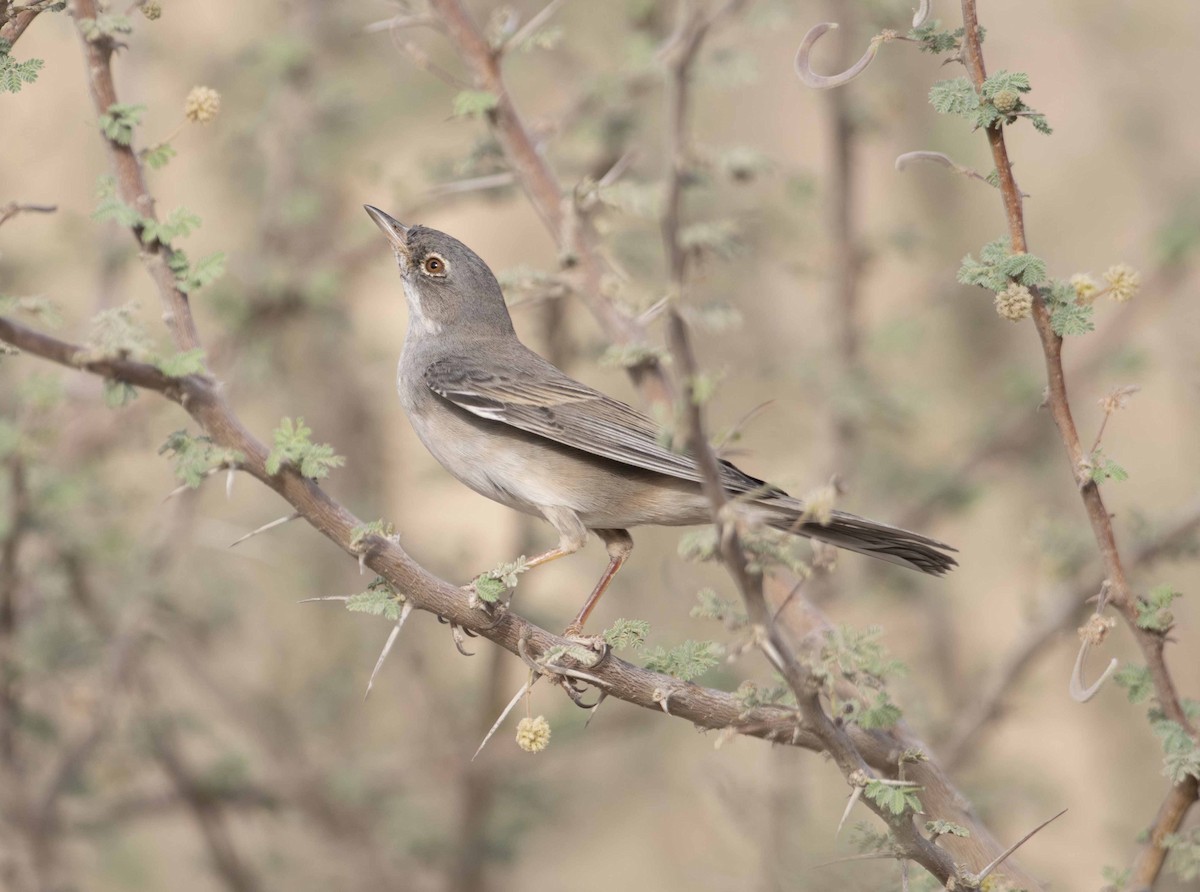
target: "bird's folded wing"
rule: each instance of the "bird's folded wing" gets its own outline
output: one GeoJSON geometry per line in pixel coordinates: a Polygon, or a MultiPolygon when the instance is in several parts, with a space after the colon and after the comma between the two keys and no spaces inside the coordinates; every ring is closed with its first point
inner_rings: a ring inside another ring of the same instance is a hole
{"type": "MultiPolygon", "coordinates": [[[[429,389],[470,413],[612,461],[698,483],[703,479],[692,457],[671,451],[660,444],[658,426],[646,415],[568,377],[549,362],[530,352],[521,358],[535,366],[518,375],[495,363],[475,358],[449,357],[430,364],[423,375],[429,389]]],[[[729,492],[775,494],[779,491],[722,460],[721,471],[723,485],[729,492]]]]}

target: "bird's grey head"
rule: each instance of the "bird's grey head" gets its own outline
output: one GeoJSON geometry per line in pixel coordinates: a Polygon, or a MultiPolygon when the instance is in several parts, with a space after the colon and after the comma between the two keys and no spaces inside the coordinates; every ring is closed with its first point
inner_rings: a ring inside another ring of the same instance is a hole
{"type": "Polygon", "coordinates": [[[461,336],[513,333],[512,323],[498,282],[487,264],[462,242],[440,231],[421,226],[406,226],[379,209],[369,205],[363,207],[385,235],[397,258],[410,313],[410,333],[419,335],[452,333],[461,336]]]}

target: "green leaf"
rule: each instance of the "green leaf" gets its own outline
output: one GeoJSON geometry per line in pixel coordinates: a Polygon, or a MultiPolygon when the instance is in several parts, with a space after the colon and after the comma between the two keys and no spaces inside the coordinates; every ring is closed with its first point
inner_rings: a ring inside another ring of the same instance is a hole
{"type": "Polygon", "coordinates": [[[125,382],[112,379],[105,379],[102,390],[104,402],[107,407],[113,409],[122,408],[137,398],[138,394],[133,386],[125,382]]]}
{"type": "Polygon", "coordinates": [[[1054,332],[1060,336],[1075,336],[1089,333],[1094,330],[1094,307],[1089,304],[1079,304],[1072,302],[1056,304],[1051,311],[1051,326],[1054,332]]]}
{"type": "Polygon", "coordinates": [[[139,225],[142,219],[141,215],[138,211],[121,200],[114,194],[102,195],[100,202],[92,215],[92,219],[101,222],[113,220],[125,227],[133,227],[139,225]]]}
{"type": "Polygon", "coordinates": [[[170,434],[158,451],[158,455],[168,455],[174,458],[175,464],[174,472],[177,479],[194,489],[198,487],[213,468],[225,466],[230,467],[240,464],[245,458],[239,451],[220,448],[207,436],[191,436],[184,428],[170,434]]]}
{"type": "Polygon", "coordinates": [[[285,416],[273,434],[274,445],[265,464],[267,472],[272,475],[277,474],[285,463],[296,467],[301,475],[310,479],[320,479],[326,477],[331,469],[343,466],[345,462],[344,457],[336,455],[332,447],[326,444],[316,444],[311,441],[312,430],[305,425],[303,418],[299,418],[294,422],[285,416]]]}
{"type": "Polygon", "coordinates": [[[876,694],[875,701],[868,706],[861,709],[856,718],[857,724],[864,729],[884,729],[893,727],[902,717],[902,710],[892,702],[887,692],[880,689],[876,694]]]}
{"type": "Polygon", "coordinates": [[[52,328],[58,328],[62,323],[62,316],[59,307],[53,302],[41,296],[28,296],[18,297],[0,294],[0,314],[23,313],[38,319],[42,324],[52,328]]]}
{"type": "Polygon", "coordinates": [[[395,525],[382,519],[355,526],[351,532],[350,548],[353,552],[360,549],[367,538],[372,537],[389,538],[395,536],[396,532],[395,525]]]}
{"type": "Polygon", "coordinates": [[[661,646],[645,651],[645,669],[670,675],[685,681],[689,681],[700,676],[719,663],[724,654],[724,649],[718,642],[687,640],[675,648],[669,650],[661,646]]]}
{"type": "Polygon", "coordinates": [[[957,49],[963,33],[963,29],[953,32],[942,30],[940,21],[933,20],[919,28],[911,29],[906,36],[910,40],[919,42],[921,51],[939,55],[957,49]]]}
{"type": "Polygon", "coordinates": [[[929,101],[937,113],[957,115],[969,118],[973,117],[980,105],[980,100],[971,83],[965,76],[938,82],[933,85],[929,94],[929,101]]]}
{"type": "Polygon", "coordinates": [[[18,93],[24,85],[34,83],[37,79],[38,73],[44,66],[44,59],[33,58],[23,61],[17,61],[5,52],[0,54],[0,92],[18,93]]]}
{"type": "Polygon", "coordinates": [[[189,375],[202,373],[205,369],[205,352],[201,347],[188,351],[177,353],[167,357],[158,359],[154,364],[165,375],[172,378],[181,378],[189,375]]]}
{"type": "Polygon", "coordinates": [[[1016,253],[1006,257],[996,266],[1000,273],[1027,286],[1037,286],[1047,279],[1047,269],[1045,261],[1034,255],[1027,253],[1016,253]]]}
{"type": "Polygon", "coordinates": [[[105,136],[112,141],[122,146],[128,146],[132,143],[134,128],[141,123],[142,116],[146,109],[145,105],[122,103],[112,103],[100,117],[98,121],[100,127],[105,136]]]}
{"type": "Polygon", "coordinates": [[[172,158],[176,157],[177,151],[168,143],[160,143],[144,150],[141,153],[143,160],[153,169],[160,169],[166,166],[172,158]]]}
{"type": "Polygon", "coordinates": [[[478,90],[465,90],[455,96],[453,102],[453,114],[458,117],[470,117],[482,115],[496,108],[499,103],[499,97],[491,92],[478,90]]]}
{"type": "Polygon", "coordinates": [[[143,218],[141,238],[144,244],[149,245],[156,241],[164,245],[169,245],[174,239],[186,236],[200,226],[201,221],[199,217],[185,208],[177,208],[168,215],[164,220],[160,221],[149,218],[143,218]]]}
{"type": "Polygon", "coordinates": [[[1092,457],[1092,466],[1091,477],[1094,482],[1099,483],[1109,480],[1117,482],[1122,482],[1128,479],[1128,472],[1121,466],[1111,459],[1106,457],[1098,450],[1092,457]]]}
{"type": "Polygon", "coordinates": [[[1164,754],[1163,773],[1175,784],[1181,783],[1190,776],[1200,778],[1200,748],[1183,727],[1176,722],[1166,719],[1158,719],[1151,722],[1152,729],[1162,742],[1164,754]]]}
{"type": "Polygon", "coordinates": [[[691,617],[714,620],[724,623],[731,629],[735,630],[745,627],[748,623],[748,618],[746,612],[739,604],[723,599],[711,588],[704,588],[697,593],[698,604],[691,609],[690,613],[691,617]]]}
{"type": "Polygon", "coordinates": [[[644,620],[619,618],[603,634],[604,641],[615,650],[626,650],[632,648],[641,649],[650,631],[650,624],[644,620]]]}
{"type": "Polygon", "coordinates": [[[1170,851],[1166,867],[1176,876],[1183,881],[1200,879],[1200,828],[1193,827],[1190,831],[1168,834],[1163,838],[1163,846],[1170,851]]]}
{"type": "Polygon", "coordinates": [[[1032,113],[1027,116],[1033,126],[1037,131],[1047,135],[1051,135],[1053,130],[1044,115],[1039,113],[1032,113]]]}
{"type": "Polygon", "coordinates": [[[600,365],[613,366],[629,369],[665,361],[667,357],[667,351],[662,347],[643,344],[611,344],[599,358],[600,365]]]}
{"type": "Polygon", "coordinates": [[[189,268],[185,254],[176,250],[172,255],[173,266],[180,291],[186,294],[190,294],[209,284],[224,275],[226,267],[227,258],[225,252],[217,252],[202,258],[189,268]],[[180,265],[176,255],[182,255],[182,269],[176,268],[180,265]]]}
{"type": "Polygon", "coordinates": [[[1135,704],[1145,701],[1153,692],[1153,685],[1152,678],[1149,668],[1145,666],[1125,665],[1113,675],[1114,681],[1121,687],[1125,689],[1130,702],[1135,704]]]}
{"type": "Polygon", "coordinates": [[[983,98],[992,99],[999,91],[1008,90],[1026,94],[1031,89],[1029,76],[1023,72],[1010,72],[1002,70],[989,77],[983,82],[981,91],[983,98]]]}
{"type": "Polygon", "coordinates": [[[873,780],[868,782],[864,790],[864,795],[895,816],[900,816],[909,811],[916,813],[922,813],[922,805],[916,793],[922,788],[916,785],[910,785],[886,784],[878,780],[873,780]]]}
{"type": "Polygon", "coordinates": [[[134,301],[102,311],[93,318],[91,330],[86,342],[86,356],[91,359],[114,358],[129,358],[139,361],[148,360],[154,353],[153,343],[135,315],[138,306],[134,301]]]}
{"type": "Polygon", "coordinates": [[[402,600],[397,592],[381,577],[377,577],[366,590],[350,597],[346,602],[346,609],[352,612],[360,612],[382,617],[394,622],[400,619],[402,600]]]}
{"type": "Polygon", "coordinates": [[[500,564],[499,566],[480,575],[473,582],[475,594],[482,600],[491,603],[497,601],[504,593],[517,587],[519,576],[529,569],[525,557],[521,556],[514,561],[500,564]]]}
{"type": "Polygon", "coordinates": [[[1137,614],[1136,624],[1144,630],[1163,633],[1167,632],[1174,623],[1175,617],[1169,606],[1183,594],[1173,589],[1171,585],[1164,584],[1151,589],[1146,596],[1138,598],[1136,604],[1137,614]]]}
{"type": "Polygon", "coordinates": [[[89,18],[82,18],[78,20],[78,26],[85,39],[89,42],[96,42],[103,39],[114,37],[119,34],[131,34],[133,29],[128,17],[124,15],[108,13],[101,13],[95,19],[89,18]]]}
{"type": "Polygon", "coordinates": [[[969,829],[955,823],[943,820],[926,821],[925,828],[926,832],[932,837],[947,835],[951,835],[963,838],[971,837],[969,829]]]}

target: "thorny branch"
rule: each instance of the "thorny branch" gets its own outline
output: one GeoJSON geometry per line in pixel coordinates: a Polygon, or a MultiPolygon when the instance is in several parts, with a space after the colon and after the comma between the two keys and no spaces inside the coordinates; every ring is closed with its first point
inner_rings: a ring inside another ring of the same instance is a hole
{"type": "MultiPolygon", "coordinates": [[[[707,16],[693,3],[681,2],[679,27],[660,53],[668,65],[666,132],[669,174],[661,230],[670,279],[667,324],[668,345],[678,373],[689,447],[701,470],[722,560],[737,586],[747,608],[756,644],[787,682],[797,700],[803,725],[815,735],[820,750],[830,755],[845,778],[855,789],[855,799],[869,779],[878,777],[852,738],[852,727],[832,721],[821,702],[821,685],[777,620],[764,595],[763,577],[749,569],[736,525],[730,521],[716,458],[706,436],[701,405],[693,393],[698,366],[679,306],[686,287],[686,255],[680,244],[681,207],[689,160],[690,75],[697,56],[713,25],[743,5],[735,0],[729,0],[707,16]]],[[[1017,846],[996,855],[977,877],[956,862],[952,854],[919,831],[912,814],[896,815],[870,799],[864,803],[890,826],[897,848],[895,857],[916,862],[943,883],[954,884],[960,880],[975,885],[1007,858],[1017,846]]],[[[897,769],[894,763],[883,776],[888,777],[897,769]]]]}
{"type": "MultiPolygon", "coordinates": [[[[1167,636],[1138,626],[1138,597],[1130,587],[1109,514],[1097,483],[1089,478],[1078,487],[1099,550],[1105,578],[1110,587],[1110,603],[1121,614],[1143,654],[1150,671],[1158,704],[1165,715],[1196,737],[1198,733],[1186,715],[1163,656],[1167,636]]],[[[1046,302],[1034,288],[1033,318],[1043,350],[1048,383],[1047,402],[1074,474],[1086,457],[1072,414],[1062,362],[1062,338],[1054,332],[1046,302]]],[[[1022,195],[1014,179],[1002,125],[985,128],[1002,194],[1012,251],[1027,252],[1022,195]]],[[[1135,859],[1130,882],[1132,888],[1150,888],[1160,873],[1168,851],[1160,844],[1164,835],[1175,832],[1188,809],[1164,807],[1150,835],[1150,840],[1135,859]]],[[[980,90],[987,76],[980,39],[976,0],[961,0],[964,29],[964,62],[976,91],[980,90]]],[[[1198,787],[1194,778],[1170,791],[1167,802],[1181,801],[1189,795],[1194,803],[1198,787]]]]}

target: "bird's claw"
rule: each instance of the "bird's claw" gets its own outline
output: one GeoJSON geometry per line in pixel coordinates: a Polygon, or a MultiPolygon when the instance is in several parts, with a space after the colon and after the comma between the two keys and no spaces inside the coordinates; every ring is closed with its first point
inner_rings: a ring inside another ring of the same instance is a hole
{"type": "Polygon", "coordinates": [[[467,636],[472,637],[478,637],[476,633],[469,629],[466,629],[455,622],[439,614],[437,618],[440,623],[449,625],[455,646],[459,653],[464,656],[473,656],[474,652],[465,650],[465,640],[467,636]]]}

